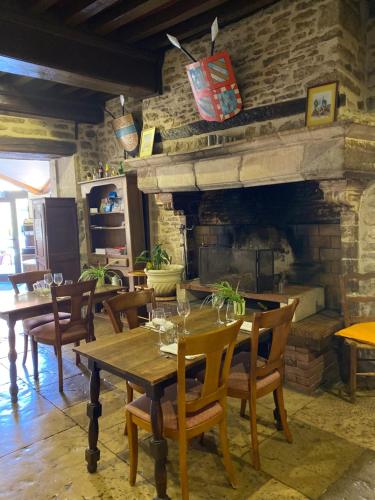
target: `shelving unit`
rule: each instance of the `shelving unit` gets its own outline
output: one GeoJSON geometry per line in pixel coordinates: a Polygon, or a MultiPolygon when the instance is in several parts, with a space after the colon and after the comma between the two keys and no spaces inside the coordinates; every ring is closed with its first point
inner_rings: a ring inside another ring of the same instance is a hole
{"type": "Polygon", "coordinates": [[[80,183],[82,195],[85,200],[86,212],[85,224],[89,265],[109,265],[110,269],[117,271],[128,279],[130,290],[134,289],[134,277],[128,274],[134,270],[136,256],[145,248],[144,223],[143,217],[142,196],[137,186],[136,174],[128,173],[124,175],[105,178],[80,183]],[[109,193],[115,191],[117,194],[121,210],[110,212],[99,212],[103,199],[107,198],[109,193]],[[121,254],[117,251],[111,252],[110,248],[115,249],[125,247],[121,254]],[[98,213],[90,213],[90,209],[97,209],[98,213]]]}

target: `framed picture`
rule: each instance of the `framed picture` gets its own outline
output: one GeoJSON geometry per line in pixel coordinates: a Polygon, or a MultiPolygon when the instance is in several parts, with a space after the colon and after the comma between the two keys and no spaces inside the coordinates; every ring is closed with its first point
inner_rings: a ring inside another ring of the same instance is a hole
{"type": "Polygon", "coordinates": [[[332,82],[308,88],[307,93],[307,103],[306,116],[305,120],[308,127],[323,125],[332,123],[336,119],[337,103],[338,82],[332,82]]]}
{"type": "Polygon", "coordinates": [[[155,132],[155,127],[144,129],[142,131],[141,138],[140,151],[139,155],[140,157],[144,157],[151,156],[152,154],[154,140],[155,132]]]}

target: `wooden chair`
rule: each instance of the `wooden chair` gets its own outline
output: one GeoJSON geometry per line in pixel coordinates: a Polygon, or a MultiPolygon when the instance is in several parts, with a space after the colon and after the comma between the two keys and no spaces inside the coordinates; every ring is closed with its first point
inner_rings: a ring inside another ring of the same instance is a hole
{"type": "MultiPolygon", "coordinates": [[[[50,270],[43,270],[41,271],[33,271],[9,275],[8,278],[12,285],[16,296],[20,293],[18,285],[26,285],[28,291],[33,291],[33,285],[36,281],[43,280],[46,273],[50,273],[50,270]]],[[[28,349],[28,338],[30,331],[38,326],[54,321],[54,316],[52,312],[48,314],[39,315],[31,318],[24,319],[22,323],[24,332],[24,352],[22,364],[26,364],[28,349]]],[[[69,318],[70,314],[65,312],[59,312],[59,319],[65,319],[69,318]]]]}
{"type": "MultiPolygon", "coordinates": [[[[122,293],[115,297],[103,302],[104,307],[110,318],[115,333],[119,333],[123,331],[123,322],[121,316],[125,313],[129,329],[137,328],[140,324],[141,320],[147,320],[146,307],[150,305],[154,308],[156,307],[155,297],[153,289],[144,289],[139,291],[122,293]]],[[[134,390],[142,394],[145,391],[140,387],[130,382],[126,381],[127,399],[127,403],[133,402],[134,390]]],[[[127,426],[125,425],[124,433],[127,434],[127,426]]]]}
{"type": "Polygon", "coordinates": [[[351,402],[354,403],[356,398],[357,376],[371,377],[375,377],[375,372],[357,372],[358,358],[358,351],[374,351],[375,347],[375,314],[370,314],[364,313],[362,308],[366,304],[368,305],[375,304],[375,293],[372,295],[365,294],[362,289],[367,286],[373,289],[373,283],[369,280],[375,280],[375,272],[363,274],[359,273],[349,273],[340,277],[340,283],[342,306],[345,328],[335,334],[345,338],[345,343],[349,348],[349,391],[351,402]]]}
{"type": "Polygon", "coordinates": [[[274,412],[275,417],[283,429],[288,442],[292,442],[292,437],[288,426],[283,396],[284,362],[284,353],[293,316],[299,300],[295,299],[290,305],[266,312],[254,313],[250,343],[250,352],[245,352],[235,355],[228,381],[228,397],[241,398],[241,415],[244,415],[247,401],[249,402],[250,412],[250,427],[252,446],[252,453],[253,465],[256,470],[260,470],[260,462],[257,433],[256,412],[256,400],[272,392],[273,394],[276,408],[274,412]],[[258,353],[260,330],[264,328],[272,329],[272,337],[268,359],[259,358],[258,353]]]}
{"type": "MultiPolygon", "coordinates": [[[[220,438],[224,464],[232,486],[235,487],[235,474],[229,451],[227,435],[226,410],[227,381],[237,335],[243,321],[238,321],[233,325],[219,328],[203,334],[180,338],[178,346],[177,367],[178,365],[177,384],[168,387],[162,400],[163,418],[163,430],[165,437],[179,441],[179,455],[181,490],[183,499],[188,499],[187,452],[188,440],[205,432],[214,426],[219,425],[220,438]],[[186,355],[195,355],[203,353],[206,357],[206,370],[203,384],[194,379],[186,379],[186,355]]],[[[144,395],[126,406],[126,416],[128,427],[128,435],[130,458],[130,471],[129,480],[131,485],[135,485],[138,457],[138,426],[151,433],[150,399],[144,395]]]]}
{"type": "MultiPolygon", "coordinates": [[[[79,346],[81,340],[91,341],[93,335],[92,326],[92,312],[93,296],[96,286],[97,280],[91,280],[70,285],[52,286],[51,291],[53,306],[53,311],[54,321],[37,327],[31,330],[29,334],[32,340],[32,352],[34,371],[34,377],[38,379],[38,343],[53,345],[57,354],[59,382],[59,391],[63,392],[62,346],[73,342],[75,346],[79,346]],[[59,315],[58,306],[58,298],[63,297],[70,298],[70,304],[71,310],[69,318],[61,320],[59,315]],[[84,303],[84,294],[88,294],[87,303],[84,303]],[[88,305],[83,316],[82,309],[84,305],[88,305]]],[[[76,366],[80,361],[79,355],[76,353],[76,366]]]]}

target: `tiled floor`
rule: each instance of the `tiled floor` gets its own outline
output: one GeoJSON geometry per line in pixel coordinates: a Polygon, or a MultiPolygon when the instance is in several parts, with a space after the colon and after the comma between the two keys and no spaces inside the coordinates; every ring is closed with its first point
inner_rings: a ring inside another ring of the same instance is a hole
{"type": "MultiPolygon", "coordinates": [[[[65,392],[62,396],[57,389],[57,366],[55,357],[49,348],[40,347],[40,377],[38,385],[33,379],[30,354],[25,368],[20,364],[23,356],[19,356],[18,371],[20,392],[18,405],[10,404],[8,389],[7,332],[5,326],[1,321],[0,331],[0,498],[12,500],[67,499],[151,499],[154,493],[153,480],[153,463],[149,453],[149,436],[141,432],[139,471],[136,487],[128,486],[128,449],[126,439],[123,435],[124,419],[124,382],[113,376],[106,377],[102,391],[103,415],[100,420],[100,441],[101,457],[97,474],[87,474],[83,453],[87,444],[86,402],[88,391],[88,371],[76,368],[71,350],[66,348],[64,355],[65,392]]],[[[312,397],[286,390],[285,399],[294,442],[288,445],[282,434],[275,430],[272,419],[273,397],[260,400],[258,408],[258,426],[262,472],[255,472],[250,463],[248,420],[240,418],[238,401],[230,401],[228,418],[231,450],[238,476],[238,487],[235,491],[228,485],[217,445],[217,434],[213,431],[206,436],[204,446],[197,441],[191,443],[188,456],[190,499],[254,499],[258,500],[319,498],[340,500],[375,499],[375,392],[360,392],[356,405],[345,402],[334,391],[318,393],[312,397]]],[[[168,491],[171,498],[179,498],[178,461],[178,449],[176,443],[169,443],[168,491]]],[[[111,333],[110,323],[99,318],[96,322],[96,332],[98,337],[111,333]]],[[[18,349],[22,354],[23,338],[18,335],[18,349]]]]}

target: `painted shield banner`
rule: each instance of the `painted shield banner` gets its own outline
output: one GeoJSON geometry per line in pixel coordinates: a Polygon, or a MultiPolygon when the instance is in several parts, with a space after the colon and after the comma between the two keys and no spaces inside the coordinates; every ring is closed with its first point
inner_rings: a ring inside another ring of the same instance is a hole
{"type": "Polygon", "coordinates": [[[137,131],[133,119],[132,114],[129,113],[125,115],[115,119],[111,122],[116,136],[120,144],[131,156],[135,156],[138,151],[138,146],[139,140],[137,131]]]}
{"type": "Polygon", "coordinates": [[[204,120],[222,122],[236,115],[242,109],[242,101],[236,81],[228,52],[223,51],[212,56],[200,60],[187,66],[187,72],[194,96],[200,115],[204,120]]]}

